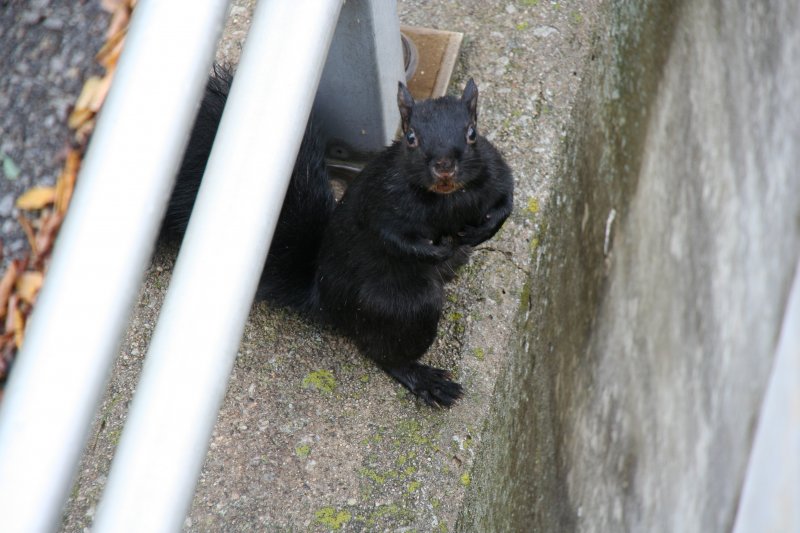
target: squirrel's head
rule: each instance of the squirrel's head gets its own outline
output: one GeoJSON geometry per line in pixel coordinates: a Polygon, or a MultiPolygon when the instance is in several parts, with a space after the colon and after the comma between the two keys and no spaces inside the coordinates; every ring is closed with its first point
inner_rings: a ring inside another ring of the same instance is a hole
{"type": "Polygon", "coordinates": [[[404,145],[408,163],[415,168],[425,168],[426,172],[413,172],[410,177],[417,181],[417,185],[438,194],[449,194],[461,189],[478,174],[473,169],[480,162],[475,145],[478,141],[477,124],[477,110],[478,88],[470,77],[460,98],[450,96],[415,102],[405,85],[399,82],[398,91],[398,105],[401,118],[403,138],[400,142],[404,145]]]}

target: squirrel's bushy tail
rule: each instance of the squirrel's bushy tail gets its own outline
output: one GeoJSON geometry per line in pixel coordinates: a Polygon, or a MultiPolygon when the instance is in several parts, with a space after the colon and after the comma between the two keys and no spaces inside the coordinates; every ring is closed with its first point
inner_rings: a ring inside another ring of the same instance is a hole
{"type": "MultiPolygon", "coordinates": [[[[320,132],[310,118],[302,140],[268,256],[257,290],[256,299],[267,299],[275,305],[291,307],[307,313],[316,307],[316,292],[314,283],[318,252],[323,234],[335,206],[335,200],[325,165],[324,156],[325,147],[320,132]]],[[[185,232],[234,75],[227,68],[216,65],[206,87],[162,226],[162,237],[181,237],[185,232]]]]}
{"type": "Polygon", "coordinates": [[[321,134],[311,118],[307,126],[301,144],[265,266],[255,299],[266,299],[277,305],[290,307],[303,312],[311,312],[316,308],[317,296],[315,285],[318,253],[324,233],[336,204],[324,160],[325,149],[321,134]]]}
{"type": "Polygon", "coordinates": [[[209,78],[191,133],[169,202],[161,230],[162,238],[183,238],[207,162],[222,115],[232,81],[232,73],[223,66],[215,65],[213,74],[209,78]]]}

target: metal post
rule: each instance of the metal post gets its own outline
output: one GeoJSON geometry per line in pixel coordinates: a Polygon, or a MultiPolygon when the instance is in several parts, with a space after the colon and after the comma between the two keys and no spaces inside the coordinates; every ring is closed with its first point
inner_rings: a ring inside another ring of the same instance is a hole
{"type": "Polygon", "coordinates": [[[396,0],[350,0],[343,7],[320,83],[315,112],[331,143],[330,155],[342,160],[363,159],[369,154],[380,151],[394,139],[400,121],[396,101],[398,81],[406,81],[396,0]]]}
{"type": "Polygon", "coordinates": [[[792,289],[789,296],[774,359],[772,370],[759,416],[759,420],[741,494],[737,516],[733,528],[734,533],[781,532],[800,532],[800,263],[798,263],[792,289]]]}
{"type": "Polygon", "coordinates": [[[33,532],[55,530],[107,378],[152,249],[169,192],[202,90],[227,8],[227,0],[197,1],[193,0],[140,1],[136,9],[112,89],[100,115],[80,176],[74,199],[55,248],[49,272],[0,407],[0,529],[5,532],[33,532]]]}
{"type": "Polygon", "coordinates": [[[193,213],[144,366],[143,371],[93,528],[99,532],[179,531],[187,512],[264,261],[312,103],[342,0],[277,0],[259,3],[193,213]]]}

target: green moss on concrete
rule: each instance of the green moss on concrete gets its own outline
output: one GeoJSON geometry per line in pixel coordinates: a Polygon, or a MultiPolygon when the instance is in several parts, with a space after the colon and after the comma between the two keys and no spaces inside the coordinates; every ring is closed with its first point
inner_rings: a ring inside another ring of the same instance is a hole
{"type": "Polygon", "coordinates": [[[349,521],[352,517],[350,513],[345,510],[336,510],[334,507],[328,506],[320,509],[315,512],[315,522],[329,528],[331,530],[337,531],[341,529],[343,525],[349,521]]]}
{"type": "Polygon", "coordinates": [[[395,463],[398,467],[402,467],[409,461],[416,457],[416,454],[413,450],[402,454],[396,459],[395,463]]]}
{"type": "Polygon", "coordinates": [[[540,202],[536,197],[532,197],[528,199],[526,207],[526,211],[528,214],[533,216],[538,214],[540,211],[540,202]]]}
{"type": "Polygon", "coordinates": [[[360,475],[380,485],[384,484],[387,480],[399,478],[398,470],[388,470],[380,472],[372,468],[363,467],[358,470],[360,475]]]}
{"type": "Polygon", "coordinates": [[[337,385],[337,383],[331,371],[327,370],[319,370],[308,373],[303,379],[302,384],[304,388],[314,388],[324,393],[328,394],[333,393],[337,385]]]}

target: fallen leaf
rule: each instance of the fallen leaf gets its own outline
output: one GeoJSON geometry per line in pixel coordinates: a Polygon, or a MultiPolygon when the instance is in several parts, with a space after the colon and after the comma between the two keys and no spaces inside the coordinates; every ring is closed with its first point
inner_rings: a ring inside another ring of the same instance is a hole
{"type": "Polygon", "coordinates": [[[16,305],[13,309],[13,328],[15,343],[18,350],[21,348],[24,339],[24,335],[25,319],[23,314],[21,310],[16,305]]]}
{"type": "Polygon", "coordinates": [[[41,227],[35,238],[35,248],[37,256],[37,266],[41,267],[44,260],[52,249],[56,237],[64,217],[63,213],[54,212],[49,214],[43,218],[41,227]]]}
{"type": "Polygon", "coordinates": [[[113,13],[109,26],[106,33],[106,39],[110,38],[122,29],[127,27],[129,22],[131,12],[127,5],[117,1],[117,6],[111,7],[108,11],[113,13]]]}
{"type": "Polygon", "coordinates": [[[94,115],[92,115],[82,124],[75,130],[74,138],[77,145],[82,146],[86,146],[88,142],[90,136],[94,129],[95,124],[94,115]]]}
{"type": "Polygon", "coordinates": [[[76,109],[87,109],[94,96],[94,94],[97,90],[101,82],[101,78],[98,76],[90,76],[85,82],[78,98],[75,103],[74,108],[76,109]]]}
{"type": "Polygon", "coordinates": [[[77,129],[87,122],[93,117],[95,113],[89,109],[85,108],[81,109],[75,108],[70,114],[68,121],[68,126],[72,129],[77,129]]]}
{"type": "Polygon", "coordinates": [[[104,10],[108,12],[113,12],[126,4],[126,0],[101,0],[101,5],[104,10]]]}
{"type": "Polygon", "coordinates": [[[56,192],[54,187],[32,187],[16,200],[16,207],[23,210],[36,210],[41,209],[51,204],[55,201],[55,194],[56,192]]]}
{"type": "MultiPolygon", "coordinates": [[[[10,363],[16,350],[14,343],[14,336],[13,331],[0,335],[0,383],[7,377],[8,369],[10,363]]],[[[0,401],[3,399],[0,396],[0,401]]]]}
{"type": "Polygon", "coordinates": [[[118,58],[127,32],[127,28],[121,28],[107,40],[95,56],[96,61],[106,68],[111,68],[115,65],[118,58]]]}
{"type": "Polygon", "coordinates": [[[18,260],[10,263],[3,277],[0,281],[0,320],[2,320],[6,315],[10,294],[16,282],[19,272],[20,261],[18,260]]]}
{"type": "Polygon", "coordinates": [[[30,305],[34,304],[39,291],[43,283],[43,276],[42,272],[34,271],[27,271],[18,277],[16,284],[16,291],[19,298],[30,305]]]}
{"type": "Polygon", "coordinates": [[[78,170],[80,165],[80,153],[74,149],[70,149],[67,155],[64,167],[58,179],[56,186],[55,204],[56,212],[64,214],[69,204],[73,192],[78,170]]]}
{"type": "Polygon", "coordinates": [[[16,295],[12,294],[9,299],[6,309],[5,328],[5,332],[14,332],[14,312],[17,307],[18,299],[16,295]]]}
{"type": "Polygon", "coordinates": [[[3,172],[7,179],[12,180],[16,180],[19,176],[21,172],[20,168],[16,164],[10,157],[4,154],[3,157],[3,172]]]}
{"type": "Polygon", "coordinates": [[[30,220],[21,213],[18,217],[18,221],[22,227],[23,230],[28,240],[30,246],[34,254],[36,254],[36,248],[35,235],[33,227],[30,220]]]}
{"type": "Polygon", "coordinates": [[[89,104],[89,109],[95,113],[99,111],[110,89],[114,71],[112,70],[101,79],[100,83],[95,92],[92,99],[89,104]]]}

